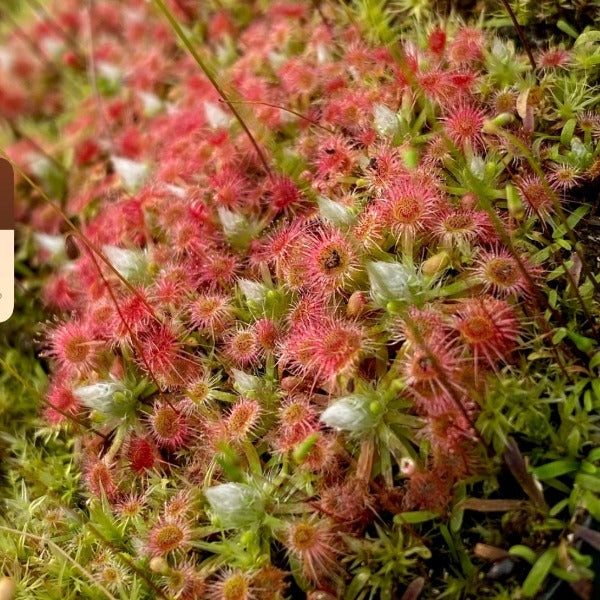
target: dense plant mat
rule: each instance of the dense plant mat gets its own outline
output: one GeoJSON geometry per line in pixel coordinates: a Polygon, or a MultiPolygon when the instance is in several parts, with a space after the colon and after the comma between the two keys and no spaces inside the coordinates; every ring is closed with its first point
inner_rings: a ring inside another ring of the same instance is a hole
{"type": "Polygon", "coordinates": [[[403,598],[593,598],[600,542],[600,400],[598,191],[600,187],[600,28],[595,3],[435,3],[422,0],[330,2],[30,1],[3,6],[0,53],[0,153],[12,162],[17,176],[17,313],[0,330],[0,409],[1,429],[0,598],[348,599],[403,598]]]}

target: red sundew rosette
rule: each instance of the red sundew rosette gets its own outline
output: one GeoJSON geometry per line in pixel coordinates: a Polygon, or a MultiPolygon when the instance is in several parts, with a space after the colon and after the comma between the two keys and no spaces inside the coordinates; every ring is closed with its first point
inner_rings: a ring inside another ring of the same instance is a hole
{"type": "Polygon", "coordinates": [[[14,213],[14,174],[10,163],[4,159],[0,159],[0,322],[6,321],[12,314],[14,307],[14,230],[15,226],[14,213]]]}

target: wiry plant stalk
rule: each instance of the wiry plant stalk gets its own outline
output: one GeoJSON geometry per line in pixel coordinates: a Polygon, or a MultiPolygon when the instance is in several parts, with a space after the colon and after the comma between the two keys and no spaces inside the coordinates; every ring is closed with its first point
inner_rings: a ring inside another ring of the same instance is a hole
{"type": "Polygon", "coordinates": [[[163,0],[154,0],[154,2],[165,16],[178,37],[188,50],[196,62],[222,99],[228,106],[246,134],[255,150],[259,159],[263,166],[267,175],[272,176],[272,172],[265,156],[254,136],[246,123],[217,80],[196,49],[188,36],[183,30],[166,5],[163,0]]]}
{"type": "Polygon", "coordinates": [[[440,377],[450,396],[452,401],[471,428],[477,439],[483,446],[490,456],[493,454],[491,446],[487,443],[477,429],[475,424],[468,413],[456,391],[454,384],[447,377],[438,358],[426,342],[418,327],[406,310],[402,316],[406,322],[420,349],[425,353],[437,375],[440,377]]]}
{"type": "Polygon", "coordinates": [[[239,100],[235,101],[231,100],[227,103],[225,100],[219,99],[220,102],[228,104],[250,104],[266,106],[284,111],[294,115],[321,129],[330,133],[334,134],[335,130],[322,125],[316,121],[304,115],[297,111],[280,105],[262,101],[253,101],[239,100]]]}
{"type": "MultiPolygon", "coordinates": [[[[495,230],[515,261],[521,274],[525,279],[529,287],[534,293],[532,297],[534,305],[534,311],[536,320],[548,334],[551,331],[549,325],[541,313],[538,301],[541,300],[545,308],[549,308],[555,317],[560,323],[561,317],[557,310],[551,307],[544,295],[540,293],[539,286],[530,275],[520,255],[515,249],[511,238],[506,229],[486,197],[485,193],[480,194],[483,208],[488,214],[495,230]]],[[[550,339],[552,349],[554,357],[561,371],[566,378],[571,381],[573,380],[572,376],[568,373],[556,346],[550,339]]],[[[476,181],[471,182],[476,186],[476,181]]]]}
{"type": "MultiPolygon", "coordinates": [[[[88,248],[86,248],[108,292],[120,318],[128,333],[151,378],[158,390],[162,390],[162,386],[160,385],[149,364],[141,344],[131,329],[120,308],[118,301],[110,284],[102,272],[101,268],[94,253],[88,248]]],[[[177,410],[170,401],[167,396],[164,397],[165,401],[174,412],[178,414],[177,410]]]]}
{"type": "Polygon", "coordinates": [[[516,16],[508,0],[501,0],[512,21],[519,38],[522,44],[527,55],[532,68],[535,71],[537,67],[530,45],[526,39],[523,31],[517,20],[516,16]]]}

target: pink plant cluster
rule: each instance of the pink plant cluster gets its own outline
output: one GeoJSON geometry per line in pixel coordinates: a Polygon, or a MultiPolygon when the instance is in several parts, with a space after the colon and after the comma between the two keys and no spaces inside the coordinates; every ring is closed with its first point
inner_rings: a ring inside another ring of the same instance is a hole
{"type": "MultiPolygon", "coordinates": [[[[268,516],[276,539],[311,589],[335,590],[348,535],[359,538],[378,514],[424,510],[445,513],[457,483],[478,473],[481,443],[474,425],[487,382],[516,361],[521,340],[528,337],[543,269],[522,247],[514,216],[500,197],[490,202],[456,180],[457,169],[476,174],[502,153],[507,144],[489,124],[502,117],[527,146],[532,132],[522,128],[514,93],[491,84],[484,71],[488,42],[479,29],[434,27],[421,40],[399,44],[399,57],[386,48],[368,45],[357,27],[333,25],[309,9],[309,3],[276,2],[242,29],[225,10],[207,16],[205,36],[220,81],[258,143],[259,151],[190,55],[181,50],[166,21],[145,2],[112,3],[95,2],[91,92],[61,131],[73,151],[66,214],[76,215],[83,237],[70,236],[65,252],[63,219],[43,203],[33,211],[41,260],[54,266],[44,291],[47,305],[62,316],[45,328],[43,354],[52,364],[46,418],[50,425],[71,427],[81,437],[84,484],[90,497],[104,499],[157,573],[183,598],[281,598],[289,581],[282,565],[199,567],[201,528],[211,524],[235,531],[268,516]],[[171,495],[164,505],[148,514],[159,474],[169,479],[171,495]],[[283,519],[279,510],[288,497],[296,502],[283,519]],[[399,433],[399,423],[409,423],[409,442],[399,433]],[[79,426],[83,423],[109,437],[109,442],[79,426]]],[[[553,219],[556,199],[568,189],[557,170],[549,188],[520,161],[498,180],[515,186],[529,218],[542,224],[553,219]]],[[[51,44],[51,32],[41,32],[37,42],[60,53],[73,72],[88,68],[72,49],[51,44]]],[[[57,17],[64,28],[78,28],[86,15],[71,1],[57,17]]],[[[11,97],[2,94],[2,113],[28,109],[16,88],[11,97]]],[[[194,3],[174,2],[171,7],[183,23],[196,19],[194,3]]],[[[31,72],[38,66],[24,57],[11,68],[31,72]]],[[[23,142],[11,150],[16,159],[35,149],[23,142]]],[[[28,57],[16,40],[13,55],[28,57]]]]}

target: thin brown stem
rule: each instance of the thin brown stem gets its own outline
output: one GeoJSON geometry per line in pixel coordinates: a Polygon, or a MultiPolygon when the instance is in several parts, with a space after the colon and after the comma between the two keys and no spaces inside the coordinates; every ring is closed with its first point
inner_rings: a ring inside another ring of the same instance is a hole
{"type": "MultiPolygon", "coordinates": [[[[88,252],[108,292],[120,318],[127,331],[128,334],[138,354],[141,358],[153,382],[159,391],[160,393],[162,391],[162,387],[155,376],[149,364],[142,347],[139,341],[131,329],[121,310],[120,306],[111,285],[102,272],[102,270],[95,256],[88,248],[88,252]]],[[[178,414],[177,410],[165,395],[165,401],[174,412],[178,414]]]]}
{"type": "MultiPolygon", "coordinates": [[[[230,101],[229,104],[251,104],[262,105],[270,107],[279,109],[292,114],[302,119],[323,130],[333,134],[335,133],[335,130],[327,127],[320,124],[314,120],[292,109],[287,108],[283,106],[262,101],[253,101],[239,100],[237,101],[230,101]]],[[[220,99],[220,102],[225,103],[225,101],[220,99]]]]}
{"type": "Polygon", "coordinates": [[[419,348],[424,352],[431,364],[434,370],[448,392],[450,398],[463,416],[474,434],[490,456],[493,454],[491,446],[485,441],[465,407],[458,393],[454,384],[448,378],[440,362],[435,354],[428,345],[416,324],[406,310],[403,317],[411,333],[414,337],[419,348]]]}
{"type": "Polygon", "coordinates": [[[510,17],[517,32],[519,38],[527,55],[533,70],[535,71],[537,67],[530,45],[526,39],[525,35],[523,31],[517,20],[516,16],[508,0],[501,0],[510,17]]]}
{"type": "Polygon", "coordinates": [[[155,3],[168,20],[171,26],[180,40],[185,46],[219,95],[228,106],[246,134],[256,152],[259,159],[268,175],[272,177],[272,171],[263,152],[248,126],[217,80],[203,60],[192,43],[190,39],[183,30],[166,5],[163,0],[154,0],[155,3]]]}

